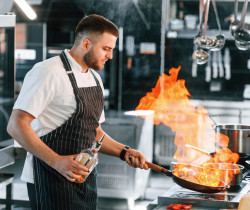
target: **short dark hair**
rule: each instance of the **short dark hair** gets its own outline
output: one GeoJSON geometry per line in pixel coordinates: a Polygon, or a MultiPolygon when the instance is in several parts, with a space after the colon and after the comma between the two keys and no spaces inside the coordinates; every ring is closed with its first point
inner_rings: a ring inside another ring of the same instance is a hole
{"type": "Polygon", "coordinates": [[[86,16],[83,18],[81,20],[78,24],[75,31],[75,44],[79,44],[81,41],[84,35],[90,35],[88,34],[95,35],[100,35],[104,33],[105,32],[107,32],[117,37],[118,37],[119,33],[119,31],[116,25],[107,19],[102,16],[94,14],[92,14],[87,16],[86,16]]]}

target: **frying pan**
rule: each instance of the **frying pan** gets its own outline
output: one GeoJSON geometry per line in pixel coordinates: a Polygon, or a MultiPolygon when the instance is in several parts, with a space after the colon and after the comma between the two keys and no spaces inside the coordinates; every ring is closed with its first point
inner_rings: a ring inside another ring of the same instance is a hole
{"type": "Polygon", "coordinates": [[[204,185],[192,182],[179,177],[172,173],[173,172],[162,167],[152,163],[146,161],[146,163],[148,166],[150,168],[160,173],[162,173],[170,177],[172,177],[173,181],[180,186],[187,189],[203,193],[216,193],[221,191],[227,188],[229,188],[229,186],[225,184],[225,183],[221,181],[221,185],[219,186],[212,186],[204,185]]]}

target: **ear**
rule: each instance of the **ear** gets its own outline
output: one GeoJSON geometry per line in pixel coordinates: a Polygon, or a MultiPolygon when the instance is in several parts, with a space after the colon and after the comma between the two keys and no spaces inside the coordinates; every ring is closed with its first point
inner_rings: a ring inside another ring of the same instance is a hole
{"type": "Polygon", "coordinates": [[[81,43],[81,46],[84,51],[90,50],[88,49],[91,47],[91,43],[89,39],[83,39],[81,43]]]}

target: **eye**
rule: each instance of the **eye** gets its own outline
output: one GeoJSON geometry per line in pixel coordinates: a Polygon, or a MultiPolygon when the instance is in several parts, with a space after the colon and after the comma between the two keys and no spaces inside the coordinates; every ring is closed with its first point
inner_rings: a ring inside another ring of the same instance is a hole
{"type": "Polygon", "coordinates": [[[111,51],[111,48],[107,47],[104,47],[104,50],[107,51],[111,51]]]}

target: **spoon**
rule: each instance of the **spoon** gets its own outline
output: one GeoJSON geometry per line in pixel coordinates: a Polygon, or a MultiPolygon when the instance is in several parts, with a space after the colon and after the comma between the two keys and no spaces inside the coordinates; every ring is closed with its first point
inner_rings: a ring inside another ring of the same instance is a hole
{"type": "Polygon", "coordinates": [[[237,20],[238,4],[238,0],[235,0],[234,9],[234,20],[231,24],[230,27],[230,31],[233,36],[234,36],[235,31],[239,28],[239,24],[241,23],[237,20]]]}
{"type": "Polygon", "coordinates": [[[236,30],[234,35],[235,39],[235,43],[238,49],[243,50],[247,50],[250,46],[250,36],[248,32],[244,30],[244,25],[245,17],[247,9],[248,4],[248,0],[245,0],[242,11],[241,19],[240,21],[239,28],[236,30]]]}
{"type": "Polygon", "coordinates": [[[220,22],[218,13],[216,5],[215,0],[212,0],[212,2],[215,14],[218,27],[219,31],[219,35],[213,37],[212,39],[214,40],[214,44],[211,48],[211,51],[216,51],[220,50],[224,47],[225,43],[225,37],[222,33],[221,25],[220,22]]]}

